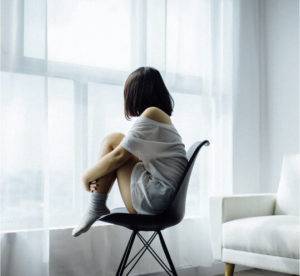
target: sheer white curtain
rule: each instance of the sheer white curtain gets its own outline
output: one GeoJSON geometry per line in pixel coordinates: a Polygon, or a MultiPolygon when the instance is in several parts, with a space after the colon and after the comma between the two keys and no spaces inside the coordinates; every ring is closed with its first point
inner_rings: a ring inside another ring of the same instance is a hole
{"type": "MultiPolygon", "coordinates": [[[[210,265],[212,261],[209,248],[208,219],[208,194],[231,190],[231,159],[232,101],[234,63],[235,11],[233,0],[191,0],[185,1],[137,0],[111,1],[87,0],[1,0],[1,126],[0,130],[1,170],[0,194],[1,200],[1,275],[32,275],[113,275],[128,236],[128,231],[100,223],[87,234],[77,239],[71,237],[71,227],[75,225],[85,208],[87,197],[80,184],[80,173],[96,160],[102,138],[107,134],[114,131],[126,132],[132,123],[125,120],[123,113],[123,85],[128,74],[139,66],[150,65],[160,70],[175,101],[173,121],[180,133],[187,148],[195,141],[209,139],[212,145],[200,154],[191,179],[187,202],[186,218],[181,225],[164,233],[175,263],[179,266],[210,265]]],[[[146,261],[136,268],[136,272],[148,272],[160,269],[147,255],[146,261]]],[[[108,206],[112,208],[123,205],[115,184],[110,196],[108,206]]]]}

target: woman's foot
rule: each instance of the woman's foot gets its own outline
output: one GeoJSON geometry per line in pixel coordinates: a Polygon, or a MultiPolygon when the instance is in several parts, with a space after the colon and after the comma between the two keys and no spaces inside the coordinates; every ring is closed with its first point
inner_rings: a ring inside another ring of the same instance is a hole
{"type": "Polygon", "coordinates": [[[111,212],[109,210],[106,206],[106,204],[107,194],[103,194],[96,192],[94,192],[91,194],[89,206],[85,214],[80,223],[77,227],[73,229],[72,233],[73,237],[76,237],[89,230],[93,223],[102,216],[107,214],[111,212]]]}

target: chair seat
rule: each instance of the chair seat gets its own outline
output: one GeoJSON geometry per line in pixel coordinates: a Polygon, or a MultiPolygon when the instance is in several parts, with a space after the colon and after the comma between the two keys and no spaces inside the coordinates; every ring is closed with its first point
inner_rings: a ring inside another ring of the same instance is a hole
{"type": "Polygon", "coordinates": [[[128,213],[127,208],[116,208],[112,210],[111,209],[111,213],[101,217],[99,220],[102,221],[122,226],[132,230],[143,231],[159,231],[172,226],[176,224],[176,221],[170,217],[166,218],[164,214],[154,215],[132,214],[128,213]]]}
{"type": "Polygon", "coordinates": [[[300,231],[300,220],[299,216],[277,215],[271,216],[264,216],[239,219],[227,222],[223,224],[223,247],[227,249],[231,249],[267,255],[289,258],[298,259],[299,257],[300,231]]]}

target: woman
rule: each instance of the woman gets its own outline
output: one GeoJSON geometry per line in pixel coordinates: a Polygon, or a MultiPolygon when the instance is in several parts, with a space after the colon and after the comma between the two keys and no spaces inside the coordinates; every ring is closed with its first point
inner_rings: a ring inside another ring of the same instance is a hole
{"type": "Polygon", "coordinates": [[[186,152],[180,136],[171,121],[170,117],[173,111],[174,102],[166,87],[160,74],[157,70],[149,67],[142,67],[130,74],[125,84],[124,95],[125,118],[138,117],[126,136],[121,133],[112,133],[103,140],[100,160],[91,168],[86,171],[83,176],[83,183],[86,190],[92,192],[89,207],[79,226],[73,230],[73,236],[77,236],[87,231],[96,220],[102,216],[109,213],[106,203],[107,196],[113,183],[117,180],[122,198],[129,213],[156,214],[163,212],[169,204],[181,176],[187,164],[186,152]]]}

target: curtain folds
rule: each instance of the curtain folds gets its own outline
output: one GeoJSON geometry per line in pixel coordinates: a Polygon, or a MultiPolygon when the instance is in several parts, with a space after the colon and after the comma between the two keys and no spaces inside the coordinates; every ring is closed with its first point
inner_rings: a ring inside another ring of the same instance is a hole
{"type": "MultiPolygon", "coordinates": [[[[97,159],[101,141],[108,133],[116,131],[126,133],[133,121],[126,121],[123,114],[123,85],[128,74],[137,67],[146,65],[153,66],[160,70],[175,101],[173,120],[187,148],[197,140],[210,139],[211,147],[203,149],[195,165],[188,192],[186,217],[181,224],[163,232],[176,266],[210,266],[212,262],[209,239],[208,195],[232,191],[232,101],[234,94],[235,57],[238,21],[236,1],[230,0],[196,0],[180,1],[142,0],[107,1],[85,0],[1,0],[1,55],[0,127],[1,173],[0,188],[1,274],[6,276],[25,275],[37,276],[46,275],[113,275],[129,234],[127,230],[99,223],[88,233],[77,239],[71,238],[71,228],[76,224],[86,207],[87,197],[80,184],[80,173],[97,159]]],[[[160,270],[150,256],[145,256],[145,260],[135,269],[136,273],[154,272],[160,270]]],[[[124,206],[115,184],[107,201],[110,208],[124,206]]]]}

